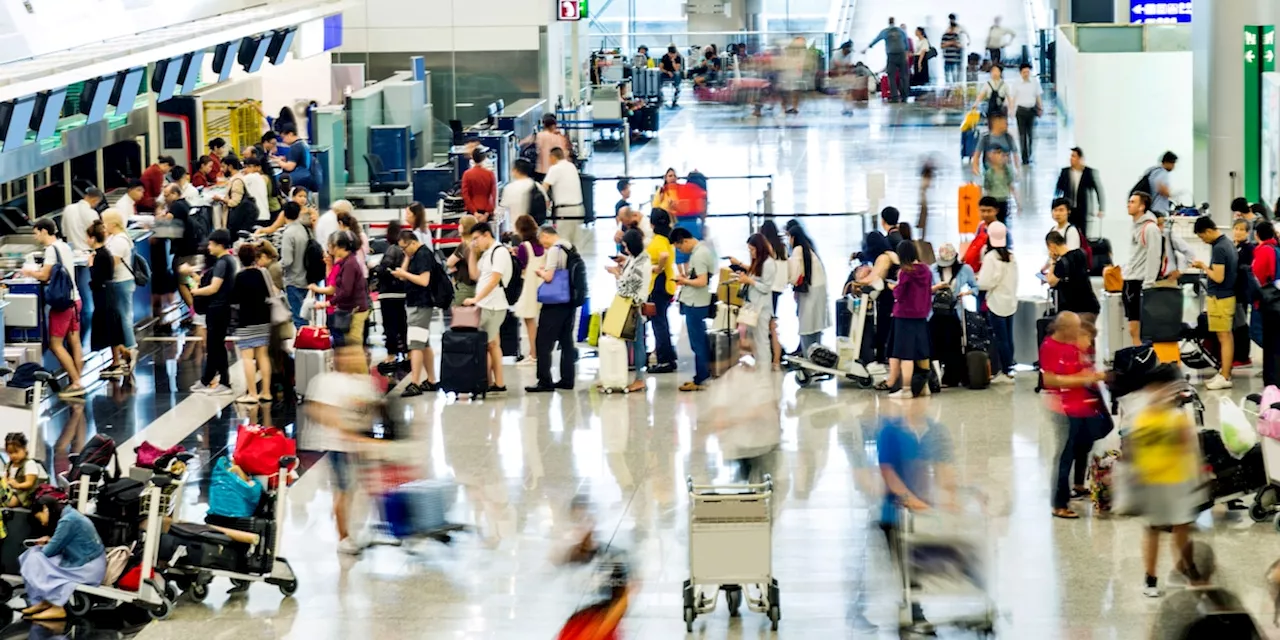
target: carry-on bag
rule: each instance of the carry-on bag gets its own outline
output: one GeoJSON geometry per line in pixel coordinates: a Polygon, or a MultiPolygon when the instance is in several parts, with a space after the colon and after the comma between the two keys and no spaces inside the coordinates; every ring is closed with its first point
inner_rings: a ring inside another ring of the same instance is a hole
{"type": "Polygon", "coordinates": [[[413,535],[429,534],[447,527],[446,513],[452,505],[456,489],[452,482],[439,480],[421,480],[404,484],[387,494],[383,501],[384,516],[392,535],[397,538],[404,538],[413,535]]]}
{"type": "Polygon", "coordinates": [[[990,360],[988,352],[980,350],[971,350],[965,356],[968,373],[970,389],[984,389],[989,386],[992,378],[990,360]]]}
{"type": "Polygon", "coordinates": [[[326,350],[332,348],[332,342],[330,333],[327,327],[319,326],[305,326],[299,329],[294,341],[294,347],[298,350],[326,350]]]}
{"type": "Polygon", "coordinates": [[[273,476],[278,473],[280,466],[280,458],[288,456],[296,456],[297,449],[295,440],[285,435],[284,431],[277,427],[247,424],[242,426],[237,430],[233,461],[247,474],[253,476],[273,476]]]}
{"type": "Polygon", "coordinates": [[[1181,339],[1183,332],[1183,292],[1180,288],[1162,287],[1144,289],[1142,297],[1140,336],[1144,341],[1159,342],[1176,342],[1181,339]]]}
{"type": "Polygon", "coordinates": [[[629,385],[628,376],[628,366],[629,352],[628,343],[612,336],[605,335],[600,338],[598,355],[600,363],[600,385],[603,389],[613,391],[625,389],[629,385]]]}
{"type": "MultiPolygon", "coordinates": [[[[305,397],[311,381],[323,373],[333,371],[333,351],[328,348],[320,350],[296,348],[294,353],[295,363],[295,393],[300,397],[305,397]]],[[[315,327],[303,327],[304,330],[315,327]]]]}
{"type": "Polygon", "coordinates": [[[520,345],[519,330],[520,320],[516,317],[514,313],[508,313],[505,318],[500,328],[500,347],[503,355],[510,357],[518,357],[520,354],[520,345]]]}
{"type": "Polygon", "coordinates": [[[440,375],[441,387],[446,393],[484,395],[488,390],[489,383],[487,359],[488,339],[485,333],[476,331],[461,331],[449,330],[443,334],[441,344],[441,368],[440,375]]]}
{"type": "Polygon", "coordinates": [[[739,341],[735,333],[730,332],[713,330],[708,332],[708,341],[711,348],[711,373],[713,377],[721,377],[739,361],[739,341]]]}

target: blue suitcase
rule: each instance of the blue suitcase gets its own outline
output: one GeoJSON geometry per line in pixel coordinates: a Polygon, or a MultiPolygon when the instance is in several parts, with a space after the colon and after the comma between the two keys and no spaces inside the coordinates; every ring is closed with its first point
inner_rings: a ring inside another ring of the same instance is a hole
{"type": "Polygon", "coordinates": [[[456,486],[452,482],[439,480],[423,480],[404,484],[388,494],[384,500],[384,515],[391,534],[397,538],[404,538],[416,535],[423,535],[450,529],[446,514],[453,504],[456,497],[456,486]]]}
{"type": "Polygon", "coordinates": [[[976,151],[979,138],[977,129],[975,128],[961,133],[961,159],[968,159],[972,157],[976,151]]]}

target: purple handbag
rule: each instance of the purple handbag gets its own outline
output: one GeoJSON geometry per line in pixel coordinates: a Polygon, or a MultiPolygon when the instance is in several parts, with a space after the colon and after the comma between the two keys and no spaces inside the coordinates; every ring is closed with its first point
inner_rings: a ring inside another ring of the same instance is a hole
{"type": "Polygon", "coordinates": [[[570,292],[569,271],[565,269],[559,269],[554,272],[551,282],[542,282],[537,291],[537,301],[542,304],[566,304],[570,302],[570,292]]]}

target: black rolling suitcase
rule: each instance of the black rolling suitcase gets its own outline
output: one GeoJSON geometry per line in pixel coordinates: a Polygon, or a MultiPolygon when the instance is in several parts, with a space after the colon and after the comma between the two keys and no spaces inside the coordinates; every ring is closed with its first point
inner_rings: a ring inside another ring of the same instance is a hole
{"type": "Polygon", "coordinates": [[[485,395],[488,389],[487,344],[487,336],[484,332],[471,330],[448,330],[442,335],[440,380],[441,388],[446,392],[460,394],[485,395]]]}
{"type": "Polygon", "coordinates": [[[969,389],[984,389],[988,387],[992,378],[989,353],[991,345],[991,334],[985,317],[978,313],[972,313],[966,312],[964,316],[966,343],[966,364],[969,380],[969,389]]]}
{"type": "Polygon", "coordinates": [[[519,332],[520,320],[512,313],[508,312],[500,329],[500,345],[503,356],[516,357],[520,355],[520,345],[519,332]]]}

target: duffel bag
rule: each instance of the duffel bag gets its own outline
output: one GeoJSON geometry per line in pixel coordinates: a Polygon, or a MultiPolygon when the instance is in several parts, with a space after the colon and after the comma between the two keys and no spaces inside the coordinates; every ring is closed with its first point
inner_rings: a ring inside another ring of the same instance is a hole
{"type": "Polygon", "coordinates": [[[234,454],[234,462],[247,474],[253,476],[273,476],[279,471],[279,458],[296,455],[296,441],[287,437],[281,429],[274,427],[264,427],[260,425],[245,425],[238,429],[234,454]]]}

